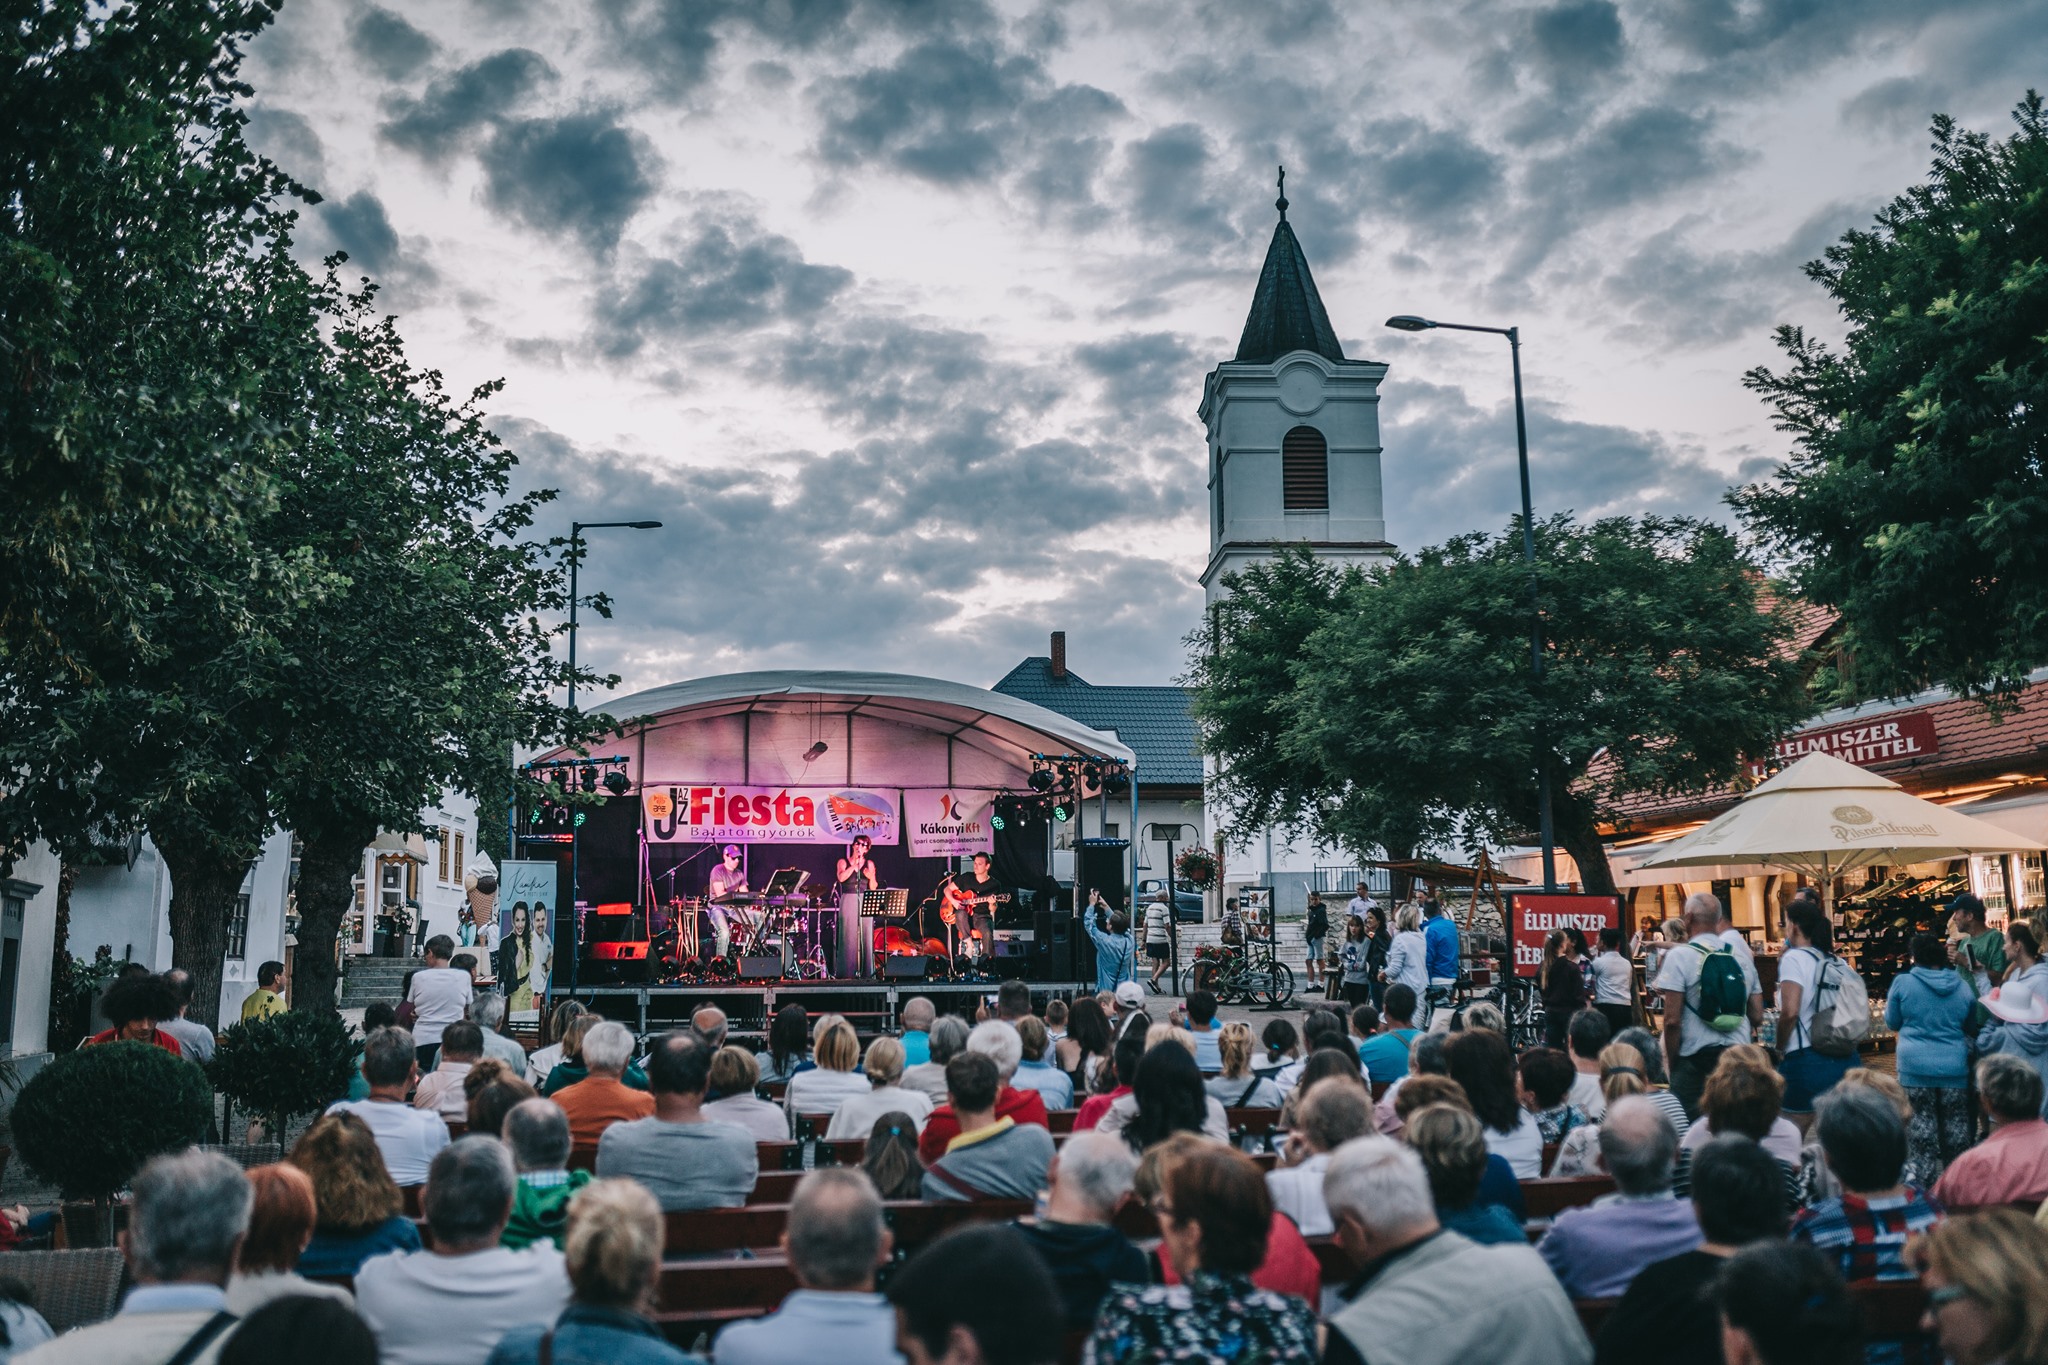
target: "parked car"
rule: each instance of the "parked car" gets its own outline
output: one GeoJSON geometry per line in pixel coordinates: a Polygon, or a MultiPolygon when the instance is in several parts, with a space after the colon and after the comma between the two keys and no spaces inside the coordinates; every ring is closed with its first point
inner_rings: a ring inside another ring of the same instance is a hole
{"type": "MultiPolygon", "coordinates": [[[[1176,921],[1183,923],[1201,923],[1204,918],[1204,898],[1200,892],[1176,887],[1173,894],[1176,921]]],[[[1139,905],[1146,905],[1155,900],[1159,893],[1166,890],[1166,881],[1155,878],[1140,880],[1136,899],[1139,905]]]]}

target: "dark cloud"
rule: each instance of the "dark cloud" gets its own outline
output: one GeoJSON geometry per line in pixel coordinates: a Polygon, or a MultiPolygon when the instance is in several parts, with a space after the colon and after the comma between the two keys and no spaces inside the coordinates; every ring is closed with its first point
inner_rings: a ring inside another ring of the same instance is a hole
{"type": "Polygon", "coordinates": [[[1536,12],[1531,18],[1531,34],[1535,52],[1552,79],[1572,79],[1612,69],[1621,61],[1625,38],[1617,6],[1609,0],[1576,0],[1536,12]]]}
{"type": "Polygon", "coordinates": [[[398,264],[400,242],[381,201],[369,191],[360,191],[342,200],[325,202],[320,210],[328,231],[356,265],[374,274],[380,274],[398,264]]]}
{"type": "Polygon", "coordinates": [[[1204,361],[1196,355],[1192,339],[1176,332],[1127,333],[1103,342],[1085,344],[1076,348],[1075,359],[1102,383],[1104,408],[1134,419],[1164,413],[1185,418],[1199,402],[1199,371],[1204,361]]]}
{"type": "Polygon", "coordinates": [[[1220,158],[1204,130],[1192,123],[1167,126],[1136,140],[1126,147],[1121,197],[1133,222],[1182,248],[1208,254],[1242,245],[1245,238],[1223,207],[1233,201],[1210,182],[1210,172],[1220,158]]]}
{"type": "Polygon", "coordinates": [[[398,14],[372,3],[349,23],[349,40],[352,50],[373,70],[387,79],[402,80],[412,76],[437,54],[439,43],[398,14]]]}
{"type": "Polygon", "coordinates": [[[665,251],[632,261],[599,290],[593,305],[597,343],[606,354],[626,357],[656,337],[679,341],[752,331],[790,320],[814,317],[854,282],[850,271],[806,262],[800,249],[788,238],[766,231],[751,215],[704,213],[677,233],[665,251]]]}
{"type": "Polygon", "coordinates": [[[1399,218],[1441,230],[1469,221],[1482,207],[1497,203],[1504,176],[1504,158],[1478,144],[1463,130],[1431,125],[1415,119],[1377,121],[1365,130],[1360,158],[1362,196],[1369,202],[1382,203],[1399,218]]]}
{"type": "Polygon", "coordinates": [[[286,172],[317,191],[327,174],[322,142],[309,121],[300,114],[265,103],[257,103],[249,112],[245,135],[252,148],[273,161],[286,172]]]}
{"type": "Polygon", "coordinates": [[[828,415],[850,419],[866,430],[932,420],[950,410],[962,392],[991,390],[1002,379],[992,362],[988,338],[977,332],[872,315],[843,320],[832,328],[809,330],[777,346],[762,367],[771,378],[817,400],[828,415]]]}
{"type": "Polygon", "coordinates": [[[619,124],[611,111],[592,111],[556,118],[521,119],[501,124],[480,152],[486,202],[505,214],[543,232],[574,237],[593,250],[606,251],[615,246],[626,224],[656,191],[660,176],[660,161],[647,139],[619,124]]]}
{"type": "Polygon", "coordinates": [[[556,77],[555,69],[539,53],[514,47],[434,79],[419,99],[400,97],[391,103],[392,118],[381,125],[378,132],[386,141],[430,160],[441,160],[456,150],[471,134],[512,111],[556,77]]]}

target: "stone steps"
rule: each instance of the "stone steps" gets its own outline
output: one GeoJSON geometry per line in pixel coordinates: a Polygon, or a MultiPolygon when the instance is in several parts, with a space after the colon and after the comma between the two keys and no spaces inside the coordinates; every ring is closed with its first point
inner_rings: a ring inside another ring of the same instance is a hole
{"type": "Polygon", "coordinates": [[[359,955],[350,958],[342,992],[341,1007],[346,1008],[359,1008],[378,1001],[394,1002],[398,1001],[406,974],[426,965],[420,958],[387,958],[359,955]]]}

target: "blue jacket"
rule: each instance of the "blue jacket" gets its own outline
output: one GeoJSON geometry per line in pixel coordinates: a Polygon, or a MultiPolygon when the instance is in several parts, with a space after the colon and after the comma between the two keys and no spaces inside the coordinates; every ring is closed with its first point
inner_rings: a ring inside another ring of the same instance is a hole
{"type": "Polygon", "coordinates": [[[1427,975],[1432,979],[1457,979],[1460,974],[1459,935],[1455,924],[1447,912],[1426,920],[1424,927],[1427,975]]]}
{"type": "Polygon", "coordinates": [[[543,1334],[553,1331],[552,1358],[556,1365],[688,1365],[703,1358],[686,1354],[669,1344],[654,1324],[638,1314],[571,1303],[551,1328],[529,1326],[512,1329],[492,1351],[485,1365],[538,1365],[543,1334]]]}
{"type": "Polygon", "coordinates": [[[1112,990],[1123,980],[1136,980],[1135,962],[1135,936],[1129,931],[1120,936],[1111,933],[1099,926],[1097,914],[1090,913],[1083,916],[1083,921],[1096,947],[1096,987],[1097,991],[1112,990]]]}
{"type": "Polygon", "coordinates": [[[1897,1072],[1900,1085],[1911,1088],[1966,1088],[1969,1082],[1969,1040],[1962,1029],[1975,1004],[1975,996],[1955,969],[1917,966],[1892,981],[1886,997],[1885,1024],[1898,1033],[1897,1072]]]}

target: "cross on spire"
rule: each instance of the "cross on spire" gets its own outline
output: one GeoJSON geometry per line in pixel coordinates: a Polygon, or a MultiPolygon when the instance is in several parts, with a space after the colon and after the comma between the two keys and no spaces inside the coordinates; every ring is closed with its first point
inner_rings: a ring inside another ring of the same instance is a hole
{"type": "Polygon", "coordinates": [[[1276,206],[1281,220],[1285,221],[1289,202],[1285,195],[1284,185],[1285,179],[1285,170],[1283,164],[1278,169],[1278,183],[1279,195],[1276,201],[1276,206]]]}

